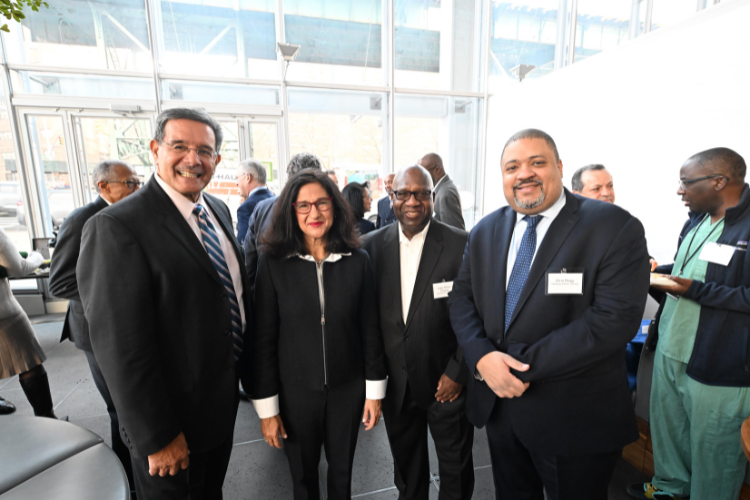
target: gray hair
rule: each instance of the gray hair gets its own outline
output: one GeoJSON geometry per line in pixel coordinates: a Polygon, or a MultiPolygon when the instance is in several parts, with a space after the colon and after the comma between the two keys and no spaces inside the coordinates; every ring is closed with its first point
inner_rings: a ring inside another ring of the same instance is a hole
{"type": "Polygon", "coordinates": [[[299,153],[293,156],[289,162],[286,170],[288,177],[290,177],[305,169],[311,169],[321,171],[323,170],[321,163],[317,156],[311,153],[303,152],[304,153],[299,153]]]}
{"type": "Polygon", "coordinates": [[[605,166],[600,164],[591,164],[580,168],[573,174],[571,181],[572,186],[572,190],[578,192],[582,192],[585,187],[582,180],[582,174],[587,171],[597,171],[606,170],[605,166]]]}
{"type": "Polygon", "coordinates": [[[223,140],[223,131],[220,124],[209,115],[204,109],[198,108],[173,108],[162,111],[158,116],[156,120],[156,128],[154,138],[160,145],[164,139],[166,123],[170,120],[181,119],[185,119],[202,123],[209,126],[213,130],[215,137],[215,151],[219,154],[223,140]]]}
{"type": "Polygon", "coordinates": [[[112,181],[117,180],[115,174],[115,168],[118,166],[124,166],[134,171],[134,168],[126,162],[119,160],[105,160],[97,164],[92,173],[93,182],[98,194],[100,190],[98,183],[102,181],[112,181]]]}
{"type": "Polygon", "coordinates": [[[252,158],[244,160],[238,164],[238,167],[243,173],[252,175],[255,180],[262,185],[265,185],[267,176],[265,168],[260,162],[252,158]]]}

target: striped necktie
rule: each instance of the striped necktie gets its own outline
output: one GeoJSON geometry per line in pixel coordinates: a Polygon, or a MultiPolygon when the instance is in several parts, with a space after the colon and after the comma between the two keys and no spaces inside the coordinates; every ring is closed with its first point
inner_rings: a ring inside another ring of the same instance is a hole
{"type": "Polygon", "coordinates": [[[536,227],[543,217],[539,216],[526,216],[522,219],[527,221],[527,226],[517,253],[516,258],[508,284],[506,293],[505,314],[505,325],[504,332],[507,332],[516,305],[520,297],[523,288],[527,279],[536,248],[537,236],[536,231],[536,227]]]}
{"type": "Polygon", "coordinates": [[[219,238],[212,223],[208,220],[206,210],[198,203],[193,209],[193,213],[197,216],[204,246],[226,290],[230,302],[232,321],[232,331],[234,343],[234,358],[238,361],[243,349],[243,345],[240,309],[229,269],[222,250],[219,238]]]}

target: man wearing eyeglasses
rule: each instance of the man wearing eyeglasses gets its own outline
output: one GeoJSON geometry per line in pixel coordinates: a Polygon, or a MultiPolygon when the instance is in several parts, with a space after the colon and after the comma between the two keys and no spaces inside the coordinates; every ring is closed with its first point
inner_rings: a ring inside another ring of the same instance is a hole
{"type": "Polygon", "coordinates": [[[657,267],[656,272],[669,275],[672,285],[651,285],[663,295],[651,335],[645,344],[655,352],[650,404],[650,421],[655,473],[651,482],[631,485],[627,490],[634,498],[673,499],[690,497],[695,500],[736,500],[739,495],[747,462],[740,444],[740,426],[750,413],[750,257],[747,250],[750,233],[750,187],[745,183],[746,163],[740,155],[728,148],[715,148],[697,154],[688,159],[681,168],[678,194],[691,213],[681,233],[674,264],[657,267]]]}
{"type": "Polygon", "coordinates": [[[95,215],[84,227],[80,258],[87,266],[78,266],[77,277],[85,314],[90,324],[92,347],[108,385],[118,412],[121,436],[130,450],[138,500],[185,498],[219,499],[232,448],[233,432],[238,403],[238,382],[249,342],[246,326],[251,323],[250,304],[240,248],[233,233],[230,210],[217,198],[203,192],[221,159],[222,129],[219,123],[201,109],[173,108],[158,115],[155,136],[149,145],[158,170],[137,194],[95,215]]]}
{"type": "Polygon", "coordinates": [[[449,225],[463,230],[465,227],[462,211],[460,196],[457,188],[445,171],[441,157],[435,153],[429,153],[419,160],[418,164],[428,171],[433,181],[435,197],[434,206],[435,211],[434,216],[435,219],[449,225]]]}
{"type": "Polygon", "coordinates": [[[403,500],[428,500],[430,477],[427,437],[428,427],[436,447],[439,465],[441,499],[469,500],[473,494],[474,476],[472,455],[473,427],[467,419],[465,410],[468,370],[450,322],[447,298],[460,268],[468,236],[466,232],[438,221],[433,217],[434,201],[432,178],[424,168],[415,165],[398,172],[393,181],[391,198],[397,222],[368,235],[363,247],[370,255],[376,278],[380,319],[388,367],[388,387],[383,405],[386,427],[394,460],[395,483],[403,500]]]}
{"type": "Polygon", "coordinates": [[[93,170],[92,177],[98,196],[94,201],[73,211],[66,219],[60,227],[51,261],[49,285],[51,294],[57,297],[67,299],[69,303],[63,327],[61,342],[68,339],[74,342],[76,347],[85,353],[91,372],[94,383],[104,399],[111,422],[112,448],[120,460],[126,472],[130,485],[134,484],[129,450],[120,437],[118,416],[111,395],[92,350],[88,324],[85,317],[76,279],[76,269],[78,265],[83,227],[88,220],[102,210],[120,201],[137,191],[141,184],[135,169],[127,163],[119,160],[107,160],[99,163],[93,170]]]}

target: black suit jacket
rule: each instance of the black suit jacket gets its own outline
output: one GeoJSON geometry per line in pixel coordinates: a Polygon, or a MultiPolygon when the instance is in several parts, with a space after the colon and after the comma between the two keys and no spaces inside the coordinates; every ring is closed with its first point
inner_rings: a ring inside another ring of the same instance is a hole
{"type": "Polygon", "coordinates": [[[272,221],[273,211],[277,198],[276,196],[262,201],[257,204],[249,220],[247,232],[243,244],[243,248],[245,259],[245,263],[251,294],[254,295],[255,284],[258,266],[258,258],[259,254],[258,249],[260,235],[269,227],[272,221]]]}
{"type": "MultiPolygon", "coordinates": [[[[137,459],[161,450],[183,431],[191,452],[203,452],[218,446],[233,431],[238,387],[236,369],[244,366],[244,358],[236,368],[233,354],[232,323],[229,298],[202,244],[164,190],[153,178],[139,191],[96,215],[84,227],[80,259],[87,265],[78,267],[77,276],[85,314],[91,326],[91,343],[118,412],[123,440],[137,459]]],[[[219,199],[204,193],[204,198],[242,266],[242,256],[233,234],[229,210],[219,199]]],[[[248,325],[252,320],[251,304],[244,281],[244,307],[248,325]]],[[[243,358],[251,345],[246,329],[243,358]]]]}
{"type": "Polygon", "coordinates": [[[240,245],[242,245],[246,236],[249,222],[254,210],[259,202],[269,198],[275,198],[274,194],[269,191],[266,187],[262,187],[248,196],[244,203],[237,209],[237,235],[240,245]]]}
{"type": "Polygon", "coordinates": [[[376,228],[379,229],[391,224],[396,221],[395,213],[391,204],[390,196],[387,196],[378,201],[378,210],[376,224],[376,228]]]}
{"type": "Polygon", "coordinates": [[[445,374],[452,380],[466,386],[468,370],[449,319],[447,298],[434,299],[433,283],[453,281],[458,274],[469,233],[451,227],[433,219],[426,235],[406,323],[403,320],[402,308],[399,238],[399,224],[394,224],[370,234],[366,239],[363,247],[370,255],[375,272],[377,288],[381,330],[384,340],[389,379],[385,405],[397,415],[400,411],[408,381],[412,396],[419,406],[425,408],[436,401],[435,395],[440,377],[445,374]]]}
{"type": "Polygon", "coordinates": [[[86,222],[98,212],[108,207],[108,203],[100,196],[94,201],[73,211],[66,219],[60,228],[52,256],[49,281],[50,293],[54,296],[70,300],[69,301],[60,342],[68,339],[72,340],[78,349],[92,352],[88,326],[80,298],[76,276],[76,270],[79,258],[83,228],[86,222]]]}
{"type": "Polygon", "coordinates": [[[475,373],[476,364],[485,355],[498,349],[531,366],[528,372],[513,374],[531,385],[521,397],[500,400],[485,383],[472,378],[468,388],[467,416],[478,428],[485,424],[495,404],[507,404],[515,431],[527,447],[560,455],[605,453],[619,449],[638,438],[634,412],[626,376],[625,347],[639,329],[649,284],[648,256],[642,223],[615,205],[574,195],[565,190],[566,204],[553,222],[536,252],[529,274],[514,311],[507,333],[503,335],[506,292],[506,269],[508,252],[516,222],[516,212],[509,207],[504,207],[483,218],[471,232],[462,267],[449,298],[451,320],[471,373],[475,373]],[[546,272],[558,273],[563,269],[570,271],[581,269],[583,274],[583,295],[546,295],[546,272]]]}

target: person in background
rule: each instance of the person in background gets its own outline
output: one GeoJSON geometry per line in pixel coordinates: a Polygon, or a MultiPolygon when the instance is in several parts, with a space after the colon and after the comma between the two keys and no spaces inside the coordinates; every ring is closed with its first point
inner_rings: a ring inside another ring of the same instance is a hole
{"type": "MultiPolygon", "coordinates": [[[[19,374],[19,382],[36,416],[52,418],[57,418],[54,412],[48,376],[43,364],[47,357],[38,341],[30,321],[13,294],[7,277],[21,277],[29,274],[42,265],[44,259],[39,253],[33,252],[27,257],[22,256],[8,234],[0,228],[0,270],[1,276],[0,281],[0,380],[19,374]]],[[[0,398],[0,415],[13,413],[16,409],[14,405],[8,401],[0,398]]]]}
{"type": "Polygon", "coordinates": [[[62,334],[60,341],[70,340],[85,353],[94,383],[105,402],[110,421],[112,448],[124,467],[131,488],[135,487],[129,450],[121,438],[117,413],[113,400],[101,370],[93,353],[89,332],[89,325],[84,315],[76,277],[76,270],[78,266],[83,228],[86,222],[100,211],[138,191],[141,182],[135,169],[127,163],[119,160],[106,160],[99,163],[94,169],[92,175],[98,196],[94,201],[73,211],[62,224],[57,237],[50,268],[49,290],[52,295],[69,301],[62,334]]]}
{"type": "Polygon", "coordinates": [[[337,187],[337,189],[339,185],[337,176],[335,170],[328,170],[327,172],[326,170],[326,175],[332,180],[337,187]]]}
{"type": "Polygon", "coordinates": [[[429,153],[419,160],[418,164],[423,167],[429,172],[434,184],[435,202],[434,201],[435,210],[434,219],[460,229],[465,229],[465,223],[463,217],[460,197],[457,188],[445,171],[441,157],[435,153],[429,153]]]}
{"type": "Polygon", "coordinates": [[[155,135],[150,145],[157,171],[139,192],[94,215],[83,228],[80,256],[81,265],[77,266],[77,280],[86,318],[89,322],[92,347],[117,409],[121,435],[130,450],[138,500],[199,498],[213,500],[222,499],[222,487],[232,449],[234,425],[239,402],[238,380],[248,355],[252,306],[242,265],[242,253],[234,235],[230,211],[221,200],[205,192],[219,163],[223,135],[222,126],[202,109],[176,108],[163,111],[156,119],[155,135]]]}
{"type": "Polygon", "coordinates": [[[378,209],[376,224],[376,230],[391,224],[396,221],[396,217],[393,208],[391,197],[393,180],[394,180],[395,174],[391,173],[386,176],[384,180],[384,185],[387,195],[379,200],[377,205],[378,209]]]}
{"type": "Polygon", "coordinates": [[[467,416],[477,428],[486,425],[497,499],[543,499],[545,491],[549,500],[606,500],[609,482],[624,446],[638,439],[636,420],[626,375],[624,350],[641,323],[649,281],[645,235],[641,222],[619,207],[573,195],[562,186],[563,165],[552,137],[540,130],[526,129],[511,136],[501,154],[503,189],[508,205],[484,217],[471,231],[460,272],[449,296],[450,319],[469,368],[467,416]]]}
{"type": "MultiPolygon", "coordinates": [[[[273,197],[262,201],[257,204],[249,220],[247,232],[244,240],[243,247],[245,258],[245,266],[250,288],[248,292],[252,295],[254,291],[258,259],[258,239],[263,232],[270,226],[272,212],[277,198],[273,197]]],[[[322,171],[322,166],[318,157],[310,153],[303,152],[293,156],[286,167],[287,180],[304,169],[311,169],[322,171]]]]}
{"type": "Polygon", "coordinates": [[[742,156],[727,148],[714,148],[693,155],[682,165],[677,193],[690,211],[690,217],[681,232],[674,264],[657,267],[657,273],[670,275],[671,285],[651,285],[663,294],[654,327],[657,333],[647,340],[648,347],[655,350],[655,355],[650,402],[650,421],[654,461],[654,476],[650,482],[632,484],[627,491],[632,497],[653,499],[736,500],[740,495],[747,462],[741,447],[740,426],[750,414],[750,353],[748,341],[750,337],[750,256],[747,250],[750,233],[750,186],[745,182],[746,164],[742,156]]]}
{"type": "Polygon", "coordinates": [[[474,428],[467,419],[465,411],[466,393],[463,389],[468,381],[468,370],[450,322],[447,300],[448,292],[461,266],[468,236],[466,232],[433,219],[432,179],[425,169],[416,165],[402,170],[394,177],[392,199],[398,223],[367,236],[362,247],[371,257],[376,279],[381,330],[383,334],[388,371],[388,389],[383,405],[386,428],[395,464],[395,482],[403,500],[428,500],[430,486],[430,466],[428,450],[428,430],[434,441],[439,464],[440,499],[468,500],[472,497],[474,482],[472,451],[474,428]]]}
{"type": "Polygon", "coordinates": [[[355,225],[359,231],[361,236],[375,230],[375,224],[363,218],[365,214],[370,211],[372,199],[366,182],[362,183],[351,182],[342,190],[342,194],[354,213],[357,221],[355,225]]]}
{"type": "Polygon", "coordinates": [[[263,234],[256,287],[256,320],[254,330],[252,379],[245,386],[251,388],[265,441],[274,448],[283,448],[288,460],[293,483],[293,496],[298,500],[320,498],[318,467],[323,444],[328,464],[328,499],[351,499],[351,474],[360,421],[368,431],[378,424],[386,388],[386,372],[374,279],[368,255],[361,249],[354,215],[330,178],[320,171],[306,170],[290,178],[276,202],[272,226],[263,234]]]}
{"type": "Polygon", "coordinates": [[[246,236],[249,219],[258,203],[266,199],[275,197],[266,186],[266,179],[267,177],[265,167],[257,160],[250,158],[240,162],[237,168],[237,184],[241,194],[245,199],[237,211],[237,235],[240,245],[242,245],[246,236]]]}

